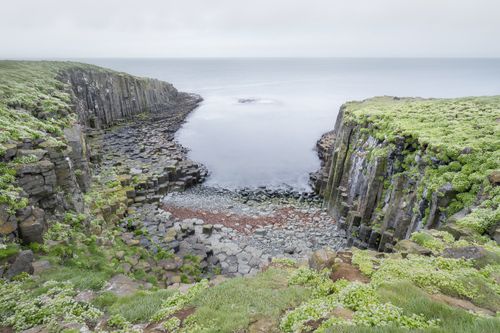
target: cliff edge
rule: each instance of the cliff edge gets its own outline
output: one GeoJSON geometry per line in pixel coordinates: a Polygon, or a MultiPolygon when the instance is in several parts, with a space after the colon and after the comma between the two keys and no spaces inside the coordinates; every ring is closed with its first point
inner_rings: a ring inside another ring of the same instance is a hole
{"type": "Polygon", "coordinates": [[[390,252],[397,240],[408,238],[413,232],[422,229],[444,228],[457,237],[473,231],[500,241],[500,186],[500,112],[498,108],[500,97],[488,97],[449,99],[426,99],[379,97],[359,102],[349,102],[342,106],[335,127],[335,138],[331,157],[328,181],[321,187],[328,210],[348,233],[349,243],[361,248],[369,248],[390,252]]]}

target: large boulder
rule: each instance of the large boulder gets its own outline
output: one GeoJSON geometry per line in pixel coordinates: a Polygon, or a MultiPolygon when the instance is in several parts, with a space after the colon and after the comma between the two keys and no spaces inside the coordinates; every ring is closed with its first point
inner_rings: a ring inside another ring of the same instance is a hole
{"type": "Polygon", "coordinates": [[[311,268],[319,271],[323,269],[332,267],[334,265],[336,256],[337,256],[336,252],[332,250],[327,248],[323,248],[314,252],[313,253],[309,259],[309,267],[311,268]]]}
{"type": "Polygon", "coordinates": [[[118,296],[128,296],[133,294],[140,289],[141,285],[139,282],[133,280],[129,277],[122,274],[120,274],[115,276],[110,280],[105,288],[105,290],[113,293],[118,296]]]}
{"type": "Polygon", "coordinates": [[[278,333],[281,331],[277,328],[278,324],[275,319],[274,319],[270,317],[259,316],[258,318],[255,318],[254,322],[250,325],[248,329],[248,333],[278,333]]]}
{"type": "Polygon", "coordinates": [[[496,185],[500,185],[500,170],[494,170],[488,177],[488,178],[491,184],[496,185]]]}
{"type": "Polygon", "coordinates": [[[482,247],[478,246],[465,246],[464,247],[446,248],[443,252],[441,256],[449,258],[460,259],[460,258],[473,260],[475,267],[480,268],[485,266],[489,264],[500,264],[500,256],[496,253],[487,250],[482,247]]]}
{"type": "Polygon", "coordinates": [[[475,236],[475,232],[472,230],[464,227],[457,224],[452,221],[448,221],[445,225],[442,225],[439,229],[439,230],[448,232],[449,233],[456,239],[465,238],[472,238],[475,236]]]}
{"type": "Polygon", "coordinates": [[[497,242],[496,243],[500,245],[500,226],[495,229],[495,230],[492,234],[493,239],[497,242]]]}
{"type": "Polygon", "coordinates": [[[429,256],[433,254],[431,250],[421,246],[418,244],[410,240],[406,239],[398,242],[395,247],[395,250],[402,253],[411,254],[416,254],[429,256]]]}
{"type": "Polygon", "coordinates": [[[32,263],[34,258],[32,250],[26,250],[20,252],[11,262],[11,263],[5,274],[5,278],[10,279],[24,272],[29,274],[33,274],[34,270],[32,263]]]}
{"type": "Polygon", "coordinates": [[[30,216],[19,224],[20,235],[24,243],[28,244],[36,242],[37,243],[43,243],[43,233],[45,230],[45,213],[43,209],[37,208],[33,208],[30,216]]]}

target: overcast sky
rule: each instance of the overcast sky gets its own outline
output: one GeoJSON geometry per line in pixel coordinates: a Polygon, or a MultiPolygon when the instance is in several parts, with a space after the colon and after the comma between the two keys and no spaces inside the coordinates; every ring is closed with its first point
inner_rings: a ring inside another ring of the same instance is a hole
{"type": "Polygon", "coordinates": [[[344,56],[367,57],[373,56],[456,57],[500,57],[500,0],[201,0],[0,0],[0,58],[55,57],[210,57],[239,56],[344,56]]]}

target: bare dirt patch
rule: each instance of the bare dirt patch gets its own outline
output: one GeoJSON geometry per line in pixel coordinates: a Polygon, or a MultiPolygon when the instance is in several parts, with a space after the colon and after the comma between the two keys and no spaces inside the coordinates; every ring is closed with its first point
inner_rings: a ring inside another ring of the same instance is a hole
{"type": "Polygon", "coordinates": [[[370,280],[369,278],[362,274],[360,270],[352,265],[347,263],[339,263],[334,265],[333,271],[330,277],[334,282],[340,279],[345,279],[349,281],[356,281],[364,283],[368,283],[370,280]]]}

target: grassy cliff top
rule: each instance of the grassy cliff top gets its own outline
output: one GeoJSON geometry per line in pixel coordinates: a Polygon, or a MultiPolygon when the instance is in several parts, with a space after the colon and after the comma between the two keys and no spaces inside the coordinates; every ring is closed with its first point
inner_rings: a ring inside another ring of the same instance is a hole
{"type": "Polygon", "coordinates": [[[73,69],[79,69],[106,72],[116,75],[128,75],[92,65],[73,62],[43,61],[0,61],[0,157],[5,153],[6,144],[26,139],[50,139],[55,140],[62,135],[62,129],[70,123],[76,120],[76,115],[72,113],[72,102],[68,87],[57,78],[64,70],[73,69]]]}
{"type": "Polygon", "coordinates": [[[387,142],[389,146],[401,137],[405,137],[405,159],[402,165],[403,172],[418,178],[423,177],[418,170],[417,157],[421,157],[425,164],[425,174],[422,182],[428,190],[427,197],[449,182],[457,195],[446,209],[449,216],[465,207],[479,207],[463,221],[467,226],[481,233],[485,232],[496,223],[500,217],[500,187],[487,180],[500,169],[500,95],[490,97],[471,97],[451,99],[430,99],[379,97],[359,102],[350,102],[345,104],[344,115],[346,121],[363,125],[365,131],[379,140],[387,142]]]}
{"type": "Polygon", "coordinates": [[[350,120],[360,123],[372,123],[377,130],[377,138],[392,140],[397,136],[413,137],[421,144],[440,149],[443,148],[452,155],[457,155],[466,147],[479,150],[496,151],[500,150],[500,95],[490,97],[472,97],[452,99],[429,99],[378,97],[359,102],[350,102],[346,104],[346,117],[350,120]]]}
{"type": "Polygon", "coordinates": [[[115,75],[128,75],[92,65],[73,62],[36,61],[0,61],[0,199],[0,204],[6,204],[14,209],[23,207],[25,203],[18,197],[20,189],[14,185],[15,177],[13,163],[29,163],[30,159],[14,161],[9,163],[1,162],[8,149],[16,147],[19,142],[39,139],[50,146],[64,146],[63,129],[77,120],[77,116],[73,111],[70,87],[58,79],[59,75],[66,70],[73,69],[91,70],[95,72],[113,73],[115,75]]]}

